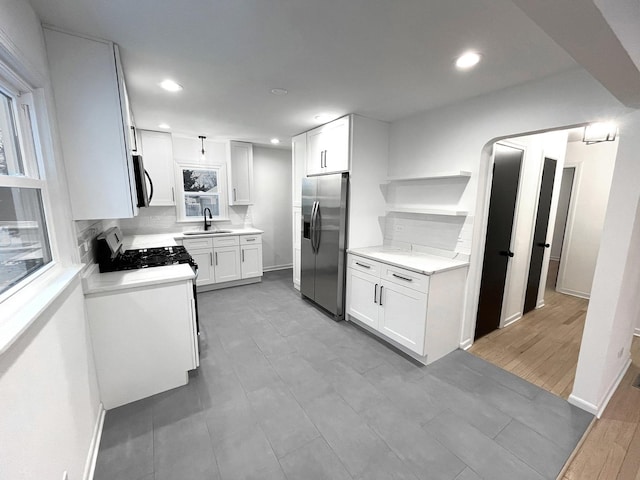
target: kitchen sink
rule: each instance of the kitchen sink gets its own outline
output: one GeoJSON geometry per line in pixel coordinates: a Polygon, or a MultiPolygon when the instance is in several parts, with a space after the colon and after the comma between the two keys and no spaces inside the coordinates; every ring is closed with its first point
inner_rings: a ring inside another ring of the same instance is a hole
{"type": "Polygon", "coordinates": [[[224,234],[233,233],[232,230],[225,230],[222,229],[218,230],[199,230],[184,232],[181,234],[189,236],[196,235],[209,235],[224,234]]]}

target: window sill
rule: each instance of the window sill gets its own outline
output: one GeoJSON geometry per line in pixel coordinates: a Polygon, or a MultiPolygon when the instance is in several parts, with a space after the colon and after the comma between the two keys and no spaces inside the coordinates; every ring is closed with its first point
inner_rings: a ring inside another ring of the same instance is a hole
{"type": "Polygon", "coordinates": [[[6,352],[35,321],[65,290],[79,275],[84,266],[79,264],[69,267],[55,266],[5,300],[0,305],[1,312],[0,316],[0,355],[6,352]]]}

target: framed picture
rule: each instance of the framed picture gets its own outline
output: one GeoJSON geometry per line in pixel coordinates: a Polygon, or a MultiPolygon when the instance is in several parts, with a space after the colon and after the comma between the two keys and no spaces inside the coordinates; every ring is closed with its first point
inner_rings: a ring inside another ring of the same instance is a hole
{"type": "Polygon", "coordinates": [[[226,203],[223,203],[224,195],[224,185],[223,166],[219,165],[214,166],[192,165],[178,165],[181,187],[181,197],[178,202],[178,221],[201,221],[204,217],[205,209],[209,209],[213,219],[226,219],[227,215],[226,208],[226,203]]]}

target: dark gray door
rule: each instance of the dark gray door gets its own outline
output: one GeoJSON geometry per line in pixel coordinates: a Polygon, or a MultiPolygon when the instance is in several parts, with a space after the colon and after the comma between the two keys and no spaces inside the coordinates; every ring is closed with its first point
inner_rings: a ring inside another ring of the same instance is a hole
{"type": "Polygon", "coordinates": [[[557,161],[545,157],[542,177],[533,242],[532,252],[529,269],[529,273],[526,290],[523,314],[536,308],[545,250],[551,246],[546,242],[553,189],[557,161]]]}
{"type": "Polygon", "coordinates": [[[494,169],[490,200],[488,222],[476,324],[475,336],[476,340],[499,327],[509,258],[514,255],[510,250],[514,216],[523,152],[519,149],[496,144],[494,148],[494,169]]]}
{"type": "Polygon", "coordinates": [[[337,174],[317,177],[317,202],[315,226],[317,251],[316,252],[315,302],[334,315],[341,317],[343,313],[344,291],[344,248],[346,225],[346,201],[347,179],[346,175],[337,174]]]}
{"type": "Polygon", "coordinates": [[[316,261],[315,248],[313,242],[313,215],[315,211],[317,191],[317,186],[316,177],[302,179],[302,208],[301,263],[300,284],[301,294],[313,300],[315,296],[315,279],[316,261]]]}

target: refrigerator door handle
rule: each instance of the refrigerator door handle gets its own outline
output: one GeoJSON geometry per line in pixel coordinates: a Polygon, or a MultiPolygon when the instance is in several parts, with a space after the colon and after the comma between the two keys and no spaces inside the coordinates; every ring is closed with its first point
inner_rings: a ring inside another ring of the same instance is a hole
{"type": "Polygon", "coordinates": [[[313,203],[311,215],[311,228],[310,237],[312,252],[315,253],[317,252],[315,242],[316,216],[317,209],[318,203],[319,202],[315,201],[313,203]]]}
{"type": "Polygon", "coordinates": [[[319,250],[321,238],[321,223],[322,219],[320,213],[319,206],[319,200],[315,203],[317,203],[315,214],[314,232],[315,244],[315,248],[316,254],[319,250]]]}

